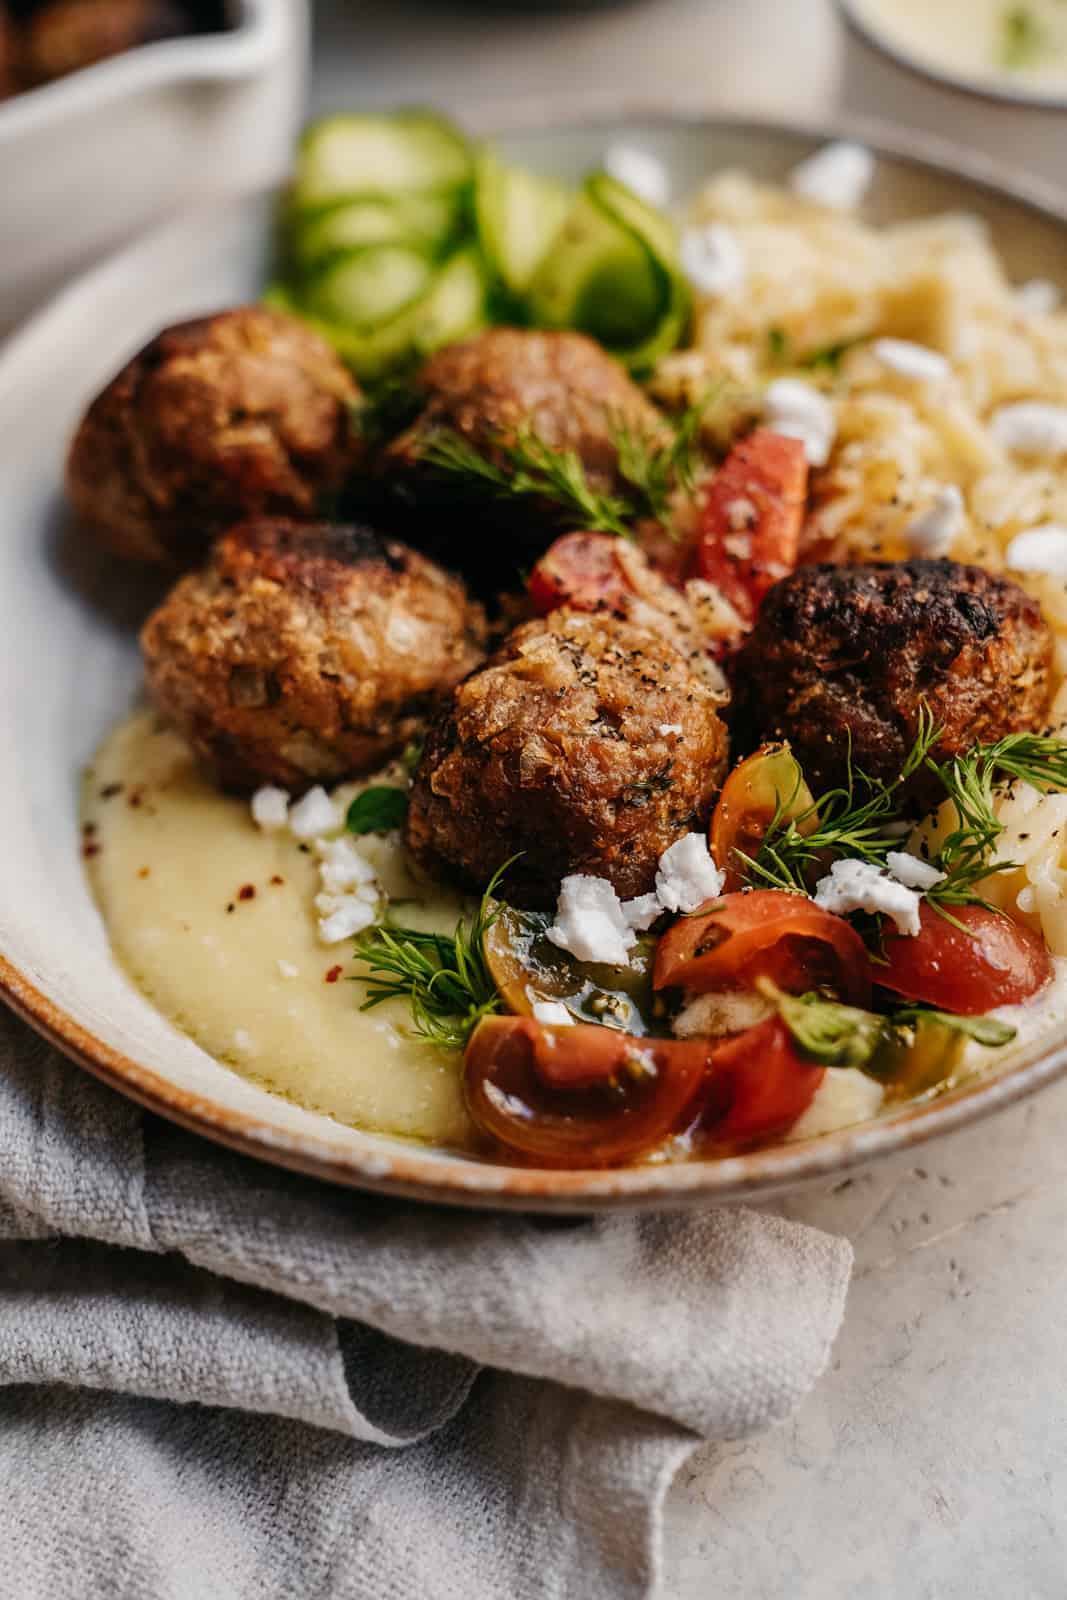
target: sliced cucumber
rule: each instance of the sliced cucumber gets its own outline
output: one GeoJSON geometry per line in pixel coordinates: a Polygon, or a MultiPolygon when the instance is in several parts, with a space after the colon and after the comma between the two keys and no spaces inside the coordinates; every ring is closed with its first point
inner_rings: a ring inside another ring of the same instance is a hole
{"type": "Polygon", "coordinates": [[[347,197],[454,188],[471,180],[471,154],[463,135],[446,119],[429,112],[413,111],[390,115],[338,114],[311,124],[300,142],[294,198],[299,207],[316,207],[347,197]]]}
{"type": "Polygon", "coordinates": [[[570,210],[573,195],[562,183],[504,165],[487,146],[480,151],[475,166],[474,209],[479,238],[489,264],[510,294],[523,296],[570,210]]]}
{"type": "Polygon", "coordinates": [[[678,239],[673,225],[668,218],[641,199],[631,190],[606,174],[598,173],[586,180],[586,191],[592,202],[628,229],[649,249],[666,272],[673,273],[678,270],[678,239]]]}
{"type": "Polygon", "coordinates": [[[464,191],[453,190],[436,193],[414,193],[346,202],[305,220],[294,218],[291,232],[293,256],[304,271],[310,271],[337,253],[375,244],[411,244],[435,253],[444,250],[459,232],[464,204],[464,191]]]}
{"type": "Polygon", "coordinates": [[[628,347],[644,340],[666,310],[669,286],[657,260],[635,236],[585,194],[575,202],[554,243],[530,285],[529,310],[536,323],[556,328],[575,327],[602,341],[608,348],[628,347]]]}
{"type": "Polygon", "coordinates": [[[328,321],[358,329],[372,329],[391,319],[426,293],[433,279],[433,264],[426,253],[406,246],[382,245],[355,251],[334,259],[308,284],[305,303],[312,312],[328,321]]]}

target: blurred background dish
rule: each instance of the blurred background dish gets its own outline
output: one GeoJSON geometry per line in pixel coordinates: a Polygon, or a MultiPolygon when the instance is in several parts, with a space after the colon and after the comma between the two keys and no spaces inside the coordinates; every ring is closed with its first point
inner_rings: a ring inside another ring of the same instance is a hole
{"type": "Polygon", "coordinates": [[[0,254],[0,334],[9,328],[78,267],[181,205],[218,192],[251,188],[274,181],[285,171],[303,110],[306,85],[307,15],[305,0],[60,0],[44,5],[15,0],[0,15],[0,171],[2,250],[0,254]]]}

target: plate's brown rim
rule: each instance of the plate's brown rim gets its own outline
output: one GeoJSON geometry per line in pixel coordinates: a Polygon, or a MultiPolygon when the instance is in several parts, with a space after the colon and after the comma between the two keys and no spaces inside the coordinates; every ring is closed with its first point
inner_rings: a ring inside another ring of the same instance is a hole
{"type": "MultiPolygon", "coordinates": [[[[750,1198],[846,1171],[861,1162],[921,1143],[1012,1104],[1067,1073],[1067,1041],[994,1077],[974,1079],[932,1103],[904,1106],[888,1116],[805,1143],[779,1145],[721,1160],[574,1172],[508,1167],[458,1158],[453,1162],[391,1145],[360,1154],[309,1133],[284,1133],[261,1118],[228,1109],[179,1087],[103,1041],[52,1000],[0,952],[0,998],[61,1051],[102,1081],[155,1113],[240,1152],[324,1180],[357,1188],[456,1206],[573,1212],[622,1207],[668,1207],[703,1201],[750,1198]]],[[[655,106],[599,107],[595,115],[555,115],[551,122],[587,127],[618,120],[769,133],[804,139],[860,138],[879,154],[976,186],[997,197],[1036,211],[1050,221],[1067,226],[1067,202],[1048,185],[1014,178],[986,160],[968,157],[935,138],[905,136],[866,121],[802,122],[689,112],[655,106]]],[[[110,257],[71,286],[77,293],[140,253],[150,254],[190,224],[188,215],[110,257]]],[[[5,346],[0,367],[13,363],[51,313],[48,306],[5,346]]],[[[507,132],[517,132],[522,123],[506,117],[507,132]]],[[[545,105],[538,106],[537,122],[544,126],[545,105]]]]}

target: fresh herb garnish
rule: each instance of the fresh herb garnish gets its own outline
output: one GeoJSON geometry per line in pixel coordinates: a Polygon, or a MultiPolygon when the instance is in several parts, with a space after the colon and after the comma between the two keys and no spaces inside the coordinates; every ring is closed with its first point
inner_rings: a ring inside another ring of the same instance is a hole
{"type": "Polygon", "coordinates": [[[858,344],[863,342],[863,336],[838,340],[815,348],[802,355],[795,353],[792,338],[786,330],[778,326],[772,326],[767,333],[768,359],[778,366],[790,366],[803,370],[836,372],[844,356],[858,344]]]}
{"type": "Polygon", "coordinates": [[[407,815],[408,797],[404,790],[391,786],[378,785],[368,788],[355,797],[347,809],[346,826],[349,832],[359,835],[370,833],[385,833],[401,827],[407,815]]]}
{"type": "Polygon", "coordinates": [[[1046,48],[1047,40],[1045,31],[1040,21],[1028,5],[1011,5],[1002,12],[1000,27],[1000,62],[1009,71],[1023,70],[1038,61],[1046,48]]]}
{"type": "Polygon", "coordinates": [[[772,1001],[799,1048],[808,1057],[828,1066],[847,1068],[864,1068],[886,1038],[888,1025],[885,1017],[811,993],[795,996],[784,993],[767,978],[757,980],[756,987],[768,999],[772,1001]]]}
{"type": "Polygon", "coordinates": [[[1017,1037],[1017,1029],[993,1016],[967,1016],[950,1013],[919,1005],[906,1005],[895,1009],[891,1014],[889,1020],[894,1027],[913,1027],[924,1021],[929,1021],[964,1035],[987,1047],[996,1048],[1005,1046],[1017,1037]]]}
{"type": "Polygon", "coordinates": [[[421,758],[423,747],[423,740],[413,740],[406,745],[399,759],[408,777],[412,778],[421,758]]]}
{"type": "Polygon", "coordinates": [[[619,473],[629,487],[627,495],[634,518],[648,517],[660,523],[669,534],[674,534],[670,497],[678,490],[691,495],[703,458],[700,446],[701,429],[709,407],[721,391],[723,384],[716,382],[674,419],[673,432],[666,439],[631,429],[624,421],[616,420],[610,434],[617,451],[619,473]]]}
{"type": "Polygon", "coordinates": [[[461,919],[450,936],[410,928],[381,926],[365,930],[355,940],[355,956],[368,967],[367,994],[360,1009],[367,1011],[394,997],[405,1000],[411,1009],[415,1035],[443,1049],[462,1050],[480,1019],[501,1010],[502,999],[484,954],[484,937],[504,908],[493,904],[493,895],[510,862],[496,872],[470,922],[461,919]]]}

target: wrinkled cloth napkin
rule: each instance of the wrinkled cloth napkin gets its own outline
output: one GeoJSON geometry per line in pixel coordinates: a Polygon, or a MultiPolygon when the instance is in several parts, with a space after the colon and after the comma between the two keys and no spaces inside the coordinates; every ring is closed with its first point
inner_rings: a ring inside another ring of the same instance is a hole
{"type": "Polygon", "coordinates": [[[841,1318],[852,1256],[848,1243],[779,1219],[737,1210],[565,1222],[436,1211],[333,1188],[230,1153],[148,1116],[62,1058],[0,1009],[0,1564],[0,1590],[27,1600],[638,1600],[660,1591],[662,1504],[673,1475],[701,1440],[735,1438],[786,1417],[823,1370],[841,1318]]]}

